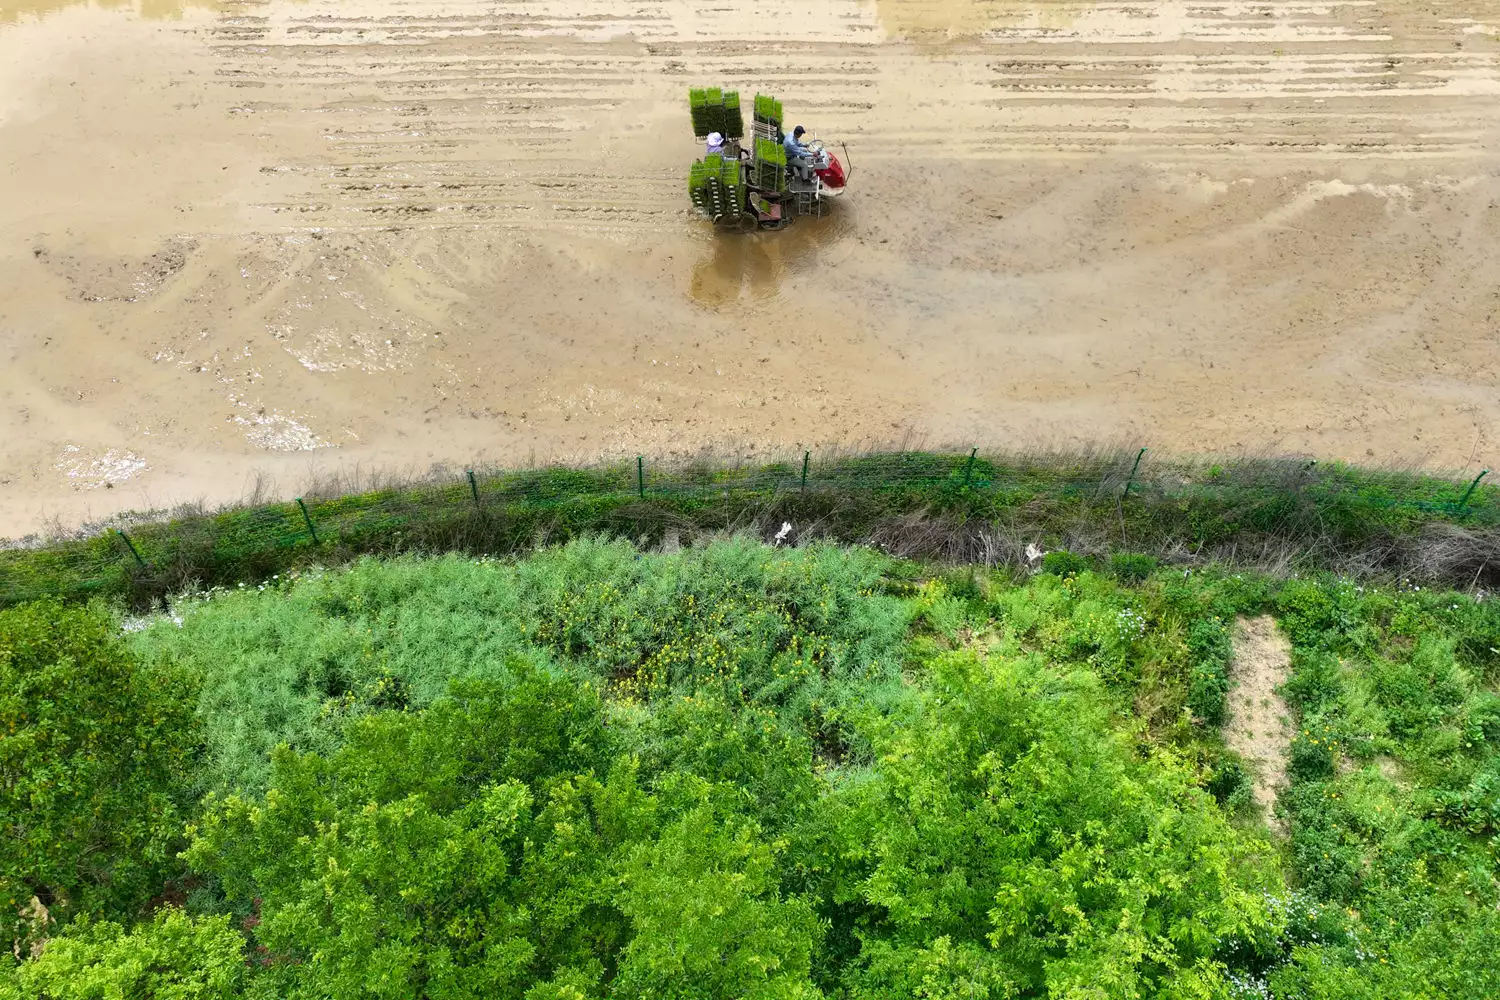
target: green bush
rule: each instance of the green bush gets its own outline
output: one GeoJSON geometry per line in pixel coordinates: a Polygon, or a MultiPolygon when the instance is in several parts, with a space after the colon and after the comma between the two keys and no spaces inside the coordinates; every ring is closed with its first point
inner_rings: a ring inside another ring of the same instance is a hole
{"type": "Polygon", "coordinates": [[[1049,551],[1043,556],[1041,570],[1042,572],[1065,578],[1079,575],[1091,569],[1091,563],[1087,557],[1064,550],[1049,551]]]}
{"type": "Polygon", "coordinates": [[[79,921],[62,935],[47,942],[39,957],[10,970],[0,971],[0,1000],[231,1000],[239,995],[245,975],[244,940],[225,917],[190,917],[178,908],[159,909],[152,919],[128,929],[116,923],[79,921]]]}
{"type": "Polygon", "coordinates": [[[24,941],[46,929],[17,912],[39,903],[59,923],[77,913],[131,914],[181,868],[176,860],[188,781],[198,743],[191,681],[167,662],[144,668],[121,639],[116,621],[102,609],[41,602],[0,611],[0,787],[0,899],[9,936],[24,941]]]}
{"type": "Polygon", "coordinates": [[[1226,700],[1229,687],[1229,667],[1233,650],[1229,631],[1217,617],[1197,619],[1189,628],[1187,640],[1193,663],[1187,703],[1194,716],[1200,719],[1207,725],[1216,728],[1223,725],[1226,715],[1226,700]]]}
{"type": "Polygon", "coordinates": [[[1205,787],[1225,810],[1232,814],[1242,812],[1253,802],[1253,785],[1251,777],[1239,756],[1228,751],[1224,751],[1215,755],[1205,787]]]}
{"type": "Polygon", "coordinates": [[[199,705],[209,756],[205,788],[256,790],[265,787],[271,749],[284,742],[296,750],[330,754],[349,721],[380,707],[422,707],[444,694],[454,679],[505,680],[513,663],[569,665],[610,686],[618,697],[648,700],[685,692],[760,703],[815,733],[831,709],[852,696],[866,701],[896,687],[911,608],[879,588],[885,559],[869,552],[825,546],[776,550],[743,539],[670,555],[643,555],[626,543],[580,540],[514,564],[459,559],[374,561],[264,591],[245,589],[182,605],[182,625],[163,620],[131,639],[147,659],[179,661],[204,677],[199,705]]]}
{"type": "Polygon", "coordinates": [[[1110,559],[1111,572],[1119,580],[1126,583],[1140,583],[1149,578],[1159,565],[1159,561],[1154,557],[1145,554],[1120,552],[1112,555],[1110,559]]]}
{"type": "Polygon", "coordinates": [[[1337,657],[1325,650],[1294,647],[1292,653],[1292,674],[1284,686],[1284,692],[1288,699],[1305,713],[1313,713],[1327,710],[1341,703],[1345,695],[1341,665],[1337,657]]]}
{"type": "Polygon", "coordinates": [[[994,996],[1159,995],[1209,988],[1219,977],[1208,969],[1220,942],[1235,935],[1257,935],[1270,925],[1262,891],[1277,884],[1269,846],[1232,828],[1184,766],[1164,755],[1146,761],[1109,724],[1109,700],[1091,677],[1063,677],[1017,663],[953,653],[930,664],[934,682],[916,724],[884,727],[873,740],[883,766],[839,797],[844,856],[857,859],[840,894],[856,895],[885,917],[861,931],[861,957],[848,974],[848,996],[949,995],[979,981],[994,996]]]}
{"type": "Polygon", "coordinates": [[[1289,757],[1289,773],[1295,781],[1315,781],[1333,775],[1338,747],[1336,731],[1326,723],[1311,722],[1291,741],[1289,757]]]}

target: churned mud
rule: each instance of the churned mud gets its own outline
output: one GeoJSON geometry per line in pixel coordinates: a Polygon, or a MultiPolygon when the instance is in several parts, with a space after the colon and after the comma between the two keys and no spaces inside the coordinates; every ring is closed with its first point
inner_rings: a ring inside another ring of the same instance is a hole
{"type": "Polygon", "coordinates": [[[1048,0],[838,0],[719,5],[591,0],[119,0],[0,0],[0,537],[129,508],[237,498],[260,473],[291,490],[315,471],[725,451],[740,454],[903,439],[1019,446],[1104,442],[1192,452],[1262,449],[1471,469],[1500,461],[1500,256],[1500,13],[1483,0],[1299,0],[1100,3],[1048,0]],[[687,209],[688,85],[705,82],[776,91],[794,119],[849,152],[851,187],[832,217],[778,234],[718,239],[687,209]]]}
{"type": "Polygon", "coordinates": [[[1228,719],[1224,728],[1225,743],[1246,761],[1253,773],[1253,795],[1268,824],[1279,830],[1281,825],[1274,812],[1279,789],[1285,787],[1291,736],[1290,711],[1277,689],[1288,679],[1290,668],[1290,645],[1269,615],[1237,621],[1233,638],[1234,650],[1230,671],[1231,684],[1227,699],[1228,719]]]}

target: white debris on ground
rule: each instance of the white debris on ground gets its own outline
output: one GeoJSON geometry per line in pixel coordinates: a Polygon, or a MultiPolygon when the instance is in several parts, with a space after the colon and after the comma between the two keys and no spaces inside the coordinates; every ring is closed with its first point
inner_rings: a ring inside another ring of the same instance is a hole
{"type": "Polygon", "coordinates": [[[127,480],[148,468],[147,462],[133,452],[110,449],[103,454],[92,458],[84,454],[81,446],[70,444],[64,447],[54,467],[71,481],[75,490],[95,489],[116,484],[127,480]]]}
{"type": "Polygon", "coordinates": [[[234,423],[246,428],[245,436],[254,446],[270,451],[287,452],[306,451],[337,446],[320,437],[306,425],[288,416],[273,412],[233,416],[234,423]]]}

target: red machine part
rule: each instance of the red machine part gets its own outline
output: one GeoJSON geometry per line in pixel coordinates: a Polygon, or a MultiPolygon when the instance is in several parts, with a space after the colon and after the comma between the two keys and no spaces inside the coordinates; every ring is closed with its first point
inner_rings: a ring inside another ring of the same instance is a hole
{"type": "Polygon", "coordinates": [[[828,166],[815,172],[824,185],[832,189],[842,189],[845,185],[846,181],[844,168],[838,158],[830,152],[828,156],[828,166]]]}

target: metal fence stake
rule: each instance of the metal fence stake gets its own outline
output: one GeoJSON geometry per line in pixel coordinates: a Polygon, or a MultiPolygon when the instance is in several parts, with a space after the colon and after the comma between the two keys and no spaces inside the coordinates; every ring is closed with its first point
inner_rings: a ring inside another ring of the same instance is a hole
{"type": "Polygon", "coordinates": [[[638,494],[640,499],[644,499],[645,495],[644,490],[644,473],[643,456],[638,456],[638,494]]]}
{"type": "Polygon", "coordinates": [[[131,540],[127,534],[122,530],[116,529],[116,533],[125,543],[130,552],[141,568],[146,568],[146,564],[131,540]]]}
{"type": "Polygon", "coordinates": [[[468,481],[471,488],[471,493],[476,509],[481,507],[478,493],[476,479],[473,470],[469,469],[467,472],[468,481]]]}
{"type": "Polygon", "coordinates": [[[805,493],[810,459],[810,451],[805,451],[804,456],[804,461],[802,466],[801,481],[801,491],[805,493]]]}
{"type": "Polygon", "coordinates": [[[295,500],[301,511],[310,534],[315,545],[320,543],[315,527],[302,498],[298,497],[295,500]]]}
{"type": "Polygon", "coordinates": [[[1483,478],[1488,475],[1490,470],[1486,469],[1480,472],[1470,484],[1458,506],[1459,513],[1466,511],[1470,498],[1483,478]]]}
{"type": "Polygon", "coordinates": [[[970,484],[972,469],[976,459],[977,453],[977,447],[972,449],[965,466],[963,484],[966,488],[970,484]]]}

